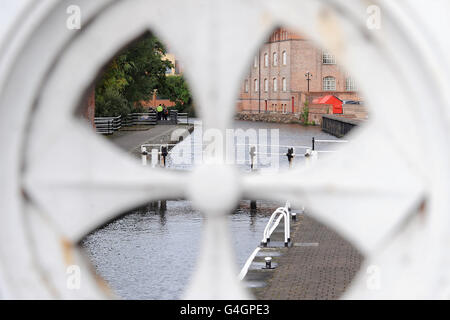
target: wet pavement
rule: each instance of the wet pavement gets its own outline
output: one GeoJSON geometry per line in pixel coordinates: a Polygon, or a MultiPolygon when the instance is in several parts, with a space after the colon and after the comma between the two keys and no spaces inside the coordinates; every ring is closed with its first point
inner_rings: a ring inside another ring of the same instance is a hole
{"type": "MultiPolygon", "coordinates": [[[[294,226],[292,234],[292,246],[284,250],[282,255],[274,260],[278,263],[278,267],[264,275],[265,283],[251,290],[258,299],[269,300],[332,300],[340,298],[348,287],[358,271],[363,260],[363,256],[348,242],[331,229],[307,215],[299,216],[299,222],[294,226]]],[[[253,275],[253,280],[258,279],[257,275],[253,275]]]]}

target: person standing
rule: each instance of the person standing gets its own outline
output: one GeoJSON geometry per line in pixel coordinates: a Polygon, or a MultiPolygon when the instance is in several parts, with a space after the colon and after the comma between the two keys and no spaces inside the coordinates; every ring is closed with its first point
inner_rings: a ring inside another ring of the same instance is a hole
{"type": "Polygon", "coordinates": [[[166,106],[164,106],[163,111],[163,118],[164,120],[168,120],[168,116],[169,112],[166,106]]]}
{"type": "Polygon", "coordinates": [[[162,118],[163,108],[161,104],[159,104],[157,108],[157,118],[159,122],[162,118]]]}

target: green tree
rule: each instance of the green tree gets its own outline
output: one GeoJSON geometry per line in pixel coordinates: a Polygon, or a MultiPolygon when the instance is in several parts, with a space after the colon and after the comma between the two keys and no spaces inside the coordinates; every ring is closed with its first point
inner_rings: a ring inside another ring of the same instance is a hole
{"type": "Polygon", "coordinates": [[[96,87],[96,116],[110,116],[125,115],[131,112],[142,111],[142,107],[141,102],[151,99],[154,89],[166,88],[166,70],[173,67],[171,62],[163,58],[166,52],[166,49],[159,39],[151,34],[146,34],[113,59],[106,69],[102,77],[96,87]]]}
{"type": "Polygon", "coordinates": [[[192,97],[188,86],[183,76],[168,76],[166,79],[165,87],[159,91],[161,95],[167,97],[170,101],[175,102],[177,109],[183,109],[192,103],[192,97]]]}
{"type": "Polygon", "coordinates": [[[130,106],[121,93],[113,88],[106,88],[101,96],[97,95],[96,98],[96,108],[95,110],[96,116],[102,117],[115,116],[122,115],[122,118],[131,112],[130,106]]]}

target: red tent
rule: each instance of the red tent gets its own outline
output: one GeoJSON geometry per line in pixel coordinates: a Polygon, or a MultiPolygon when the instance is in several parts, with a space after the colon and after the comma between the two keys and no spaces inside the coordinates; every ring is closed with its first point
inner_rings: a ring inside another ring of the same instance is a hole
{"type": "Polygon", "coordinates": [[[342,100],[333,95],[328,95],[321,98],[318,98],[314,99],[312,103],[315,104],[329,104],[333,106],[333,114],[341,114],[343,113],[342,104],[342,100]]]}

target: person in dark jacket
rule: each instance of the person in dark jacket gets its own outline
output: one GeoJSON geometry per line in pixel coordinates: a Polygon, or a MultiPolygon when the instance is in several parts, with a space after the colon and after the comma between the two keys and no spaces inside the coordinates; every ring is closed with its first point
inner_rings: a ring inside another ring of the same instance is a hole
{"type": "Polygon", "coordinates": [[[168,120],[168,116],[169,112],[166,106],[164,106],[163,111],[163,118],[164,120],[168,120]]]}

